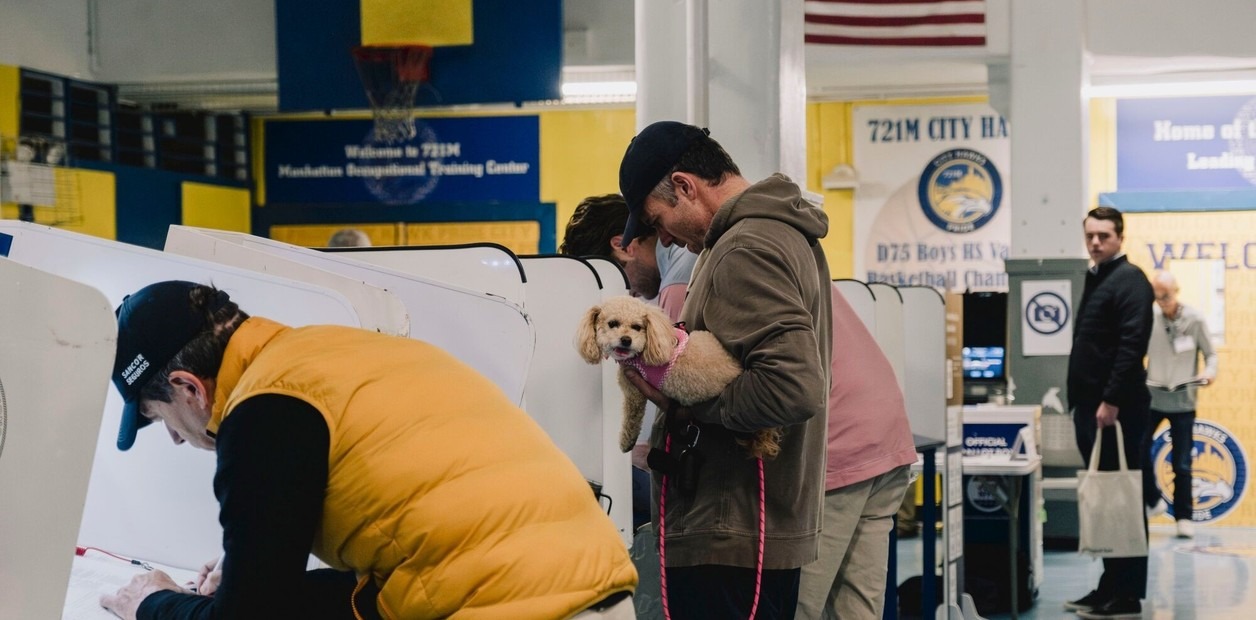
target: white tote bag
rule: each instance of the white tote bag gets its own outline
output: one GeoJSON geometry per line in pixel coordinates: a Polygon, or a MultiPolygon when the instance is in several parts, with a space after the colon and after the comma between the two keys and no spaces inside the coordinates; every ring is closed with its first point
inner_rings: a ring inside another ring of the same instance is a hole
{"type": "Polygon", "coordinates": [[[1148,549],[1144,526],[1144,511],[1141,470],[1128,470],[1121,425],[1116,422],[1116,441],[1119,457],[1119,470],[1099,471],[1102,437],[1102,428],[1097,435],[1089,462],[1089,469],[1078,471],[1079,552],[1096,557],[1113,558],[1147,556],[1148,549]]]}

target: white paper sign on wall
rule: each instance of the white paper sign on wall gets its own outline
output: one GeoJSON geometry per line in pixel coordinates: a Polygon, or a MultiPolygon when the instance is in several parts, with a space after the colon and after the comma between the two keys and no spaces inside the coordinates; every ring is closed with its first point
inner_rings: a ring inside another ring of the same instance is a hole
{"type": "Polygon", "coordinates": [[[1071,282],[1067,280],[1042,280],[1038,281],[1021,281],[1021,312],[1023,357],[1068,355],[1071,349],[1074,312],[1072,305],[1071,282]]]}

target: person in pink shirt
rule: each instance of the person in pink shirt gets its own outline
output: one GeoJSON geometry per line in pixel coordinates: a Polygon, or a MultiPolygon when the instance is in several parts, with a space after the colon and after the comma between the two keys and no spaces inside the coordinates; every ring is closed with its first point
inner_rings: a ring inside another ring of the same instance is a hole
{"type": "Polygon", "coordinates": [[[833,337],[832,375],[828,407],[828,444],[823,523],[818,560],[802,568],[797,615],[797,619],[842,618],[881,618],[884,601],[892,518],[902,502],[908,486],[909,465],[917,459],[903,396],[890,363],[855,311],[834,287],[832,293],[833,337]]]}

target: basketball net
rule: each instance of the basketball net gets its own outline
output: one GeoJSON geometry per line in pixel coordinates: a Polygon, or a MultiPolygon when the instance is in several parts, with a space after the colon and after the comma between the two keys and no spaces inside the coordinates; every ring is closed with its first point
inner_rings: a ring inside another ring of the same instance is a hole
{"type": "Polygon", "coordinates": [[[387,47],[365,46],[354,48],[353,55],[356,67],[371,105],[375,123],[374,132],[374,142],[381,144],[397,144],[411,141],[416,134],[413,112],[418,86],[428,78],[428,64],[433,48],[417,45],[387,47]]]}

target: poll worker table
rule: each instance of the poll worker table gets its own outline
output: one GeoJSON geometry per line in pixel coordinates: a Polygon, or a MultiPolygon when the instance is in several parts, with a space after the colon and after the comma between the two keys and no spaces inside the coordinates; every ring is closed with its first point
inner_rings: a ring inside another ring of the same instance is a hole
{"type": "MultiPolygon", "coordinates": [[[[1018,619],[1018,575],[1017,556],[1020,527],[1020,500],[1026,478],[1031,476],[1041,468],[1041,456],[1036,455],[1012,457],[1008,454],[965,456],[962,460],[963,475],[980,476],[981,487],[992,496],[1009,518],[1009,563],[1011,608],[1011,618],[1018,619]]],[[[921,438],[917,436],[917,449],[922,455],[912,467],[913,471],[921,472],[926,483],[922,485],[924,492],[922,514],[923,567],[926,575],[932,574],[936,556],[934,549],[936,539],[931,526],[933,517],[934,485],[928,483],[935,475],[943,455],[937,453],[933,459],[925,458],[929,455],[919,447],[921,438]]],[[[933,614],[928,611],[936,606],[935,594],[929,579],[925,579],[922,591],[923,618],[932,618],[933,614]]]]}

